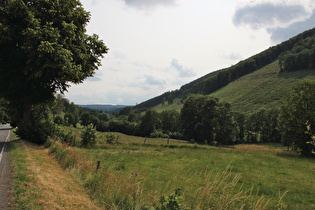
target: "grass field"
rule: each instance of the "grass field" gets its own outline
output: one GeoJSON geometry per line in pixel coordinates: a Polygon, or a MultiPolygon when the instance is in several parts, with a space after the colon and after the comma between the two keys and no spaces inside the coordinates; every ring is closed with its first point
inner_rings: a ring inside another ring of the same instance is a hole
{"type": "Polygon", "coordinates": [[[212,207],[216,209],[225,208],[228,203],[233,201],[229,207],[238,209],[243,206],[250,209],[262,209],[265,205],[272,209],[285,205],[289,209],[315,209],[315,160],[302,158],[278,145],[240,145],[233,147],[223,148],[196,145],[181,141],[170,140],[169,145],[166,139],[147,139],[145,143],[143,138],[119,134],[118,142],[114,144],[106,144],[103,133],[99,133],[99,144],[94,148],[87,149],[75,147],[67,147],[57,144],[50,147],[50,153],[54,154],[62,166],[86,188],[90,194],[102,207],[114,209],[147,208],[158,205],[161,196],[173,194],[176,188],[181,188],[184,198],[183,205],[192,209],[212,207]],[[100,160],[100,168],[96,174],[96,162],[100,160]]]}
{"type": "Polygon", "coordinates": [[[245,76],[244,76],[215,92],[212,95],[219,98],[221,100],[232,104],[232,109],[239,112],[243,113],[254,112],[261,108],[269,109],[272,108],[276,108],[281,106],[281,100],[285,98],[289,93],[292,88],[300,81],[306,79],[315,80],[315,70],[293,72],[287,73],[283,73],[279,74],[280,68],[279,70],[278,60],[258,70],[245,76]]]}

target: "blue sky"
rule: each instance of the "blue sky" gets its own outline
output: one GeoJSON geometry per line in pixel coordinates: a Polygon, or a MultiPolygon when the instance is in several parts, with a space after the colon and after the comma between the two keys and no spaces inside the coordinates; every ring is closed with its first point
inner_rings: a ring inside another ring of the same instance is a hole
{"type": "Polygon", "coordinates": [[[210,72],[230,66],[268,48],[315,26],[315,0],[179,0],[81,0],[84,9],[91,12],[91,20],[87,27],[87,34],[98,34],[110,50],[102,60],[102,65],[93,77],[87,79],[80,85],[72,85],[65,97],[77,104],[110,104],[133,105],[140,103],[168,91],[178,89],[183,85],[210,72]]]}

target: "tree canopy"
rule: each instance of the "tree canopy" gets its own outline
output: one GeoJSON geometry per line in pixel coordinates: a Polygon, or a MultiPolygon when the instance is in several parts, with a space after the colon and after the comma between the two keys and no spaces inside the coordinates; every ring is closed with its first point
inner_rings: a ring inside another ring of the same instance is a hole
{"type": "Polygon", "coordinates": [[[282,135],[282,140],[285,146],[293,146],[293,148],[299,152],[304,156],[310,156],[312,153],[312,149],[314,149],[314,146],[308,143],[312,140],[311,135],[307,133],[307,125],[311,130],[315,130],[315,83],[310,81],[304,81],[295,87],[291,93],[287,98],[283,106],[282,106],[279,118],[279,129],[282,135]]]}
{"type": "Polygon", "coordinates": [[[108,49],[96,34],[87,35],[85,28],[90,19],[90,13],[84,10],[80,2],[76,0],[59,1],[35,0],[1,0],[0,5],[0,87],[1,90],[0,95],[9,101],[11,105],[18,111],[17,120],[23,119],[24,123],[31,123],[32,107],[39,104],[46,103],[54,99],[54,94],[58,91],[62,93],[67,90],[71,83],[77,84],[82,83],[85,78],[92,76],[101,64],[101,59],[108,49]]]}

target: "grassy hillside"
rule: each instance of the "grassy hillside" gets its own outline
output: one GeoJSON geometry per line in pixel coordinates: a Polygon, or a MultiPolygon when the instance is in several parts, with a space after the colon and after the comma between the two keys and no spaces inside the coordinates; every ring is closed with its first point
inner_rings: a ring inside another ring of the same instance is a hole
{"type": "Polygon", "coordinates": [[[247,113],[254,112],[261,108],[265,108],[267,109],[280,107],[282,99],[286,97],[290,91],[299,81],[307,79],[315,80],[315,70],[301,71],[295,72],[283,73],[279,74],[280,69],[277,61],[276,61],[252,73],[242,77],[217,91],[210,95],[217,97],[221,100],[232,104],[232,110],[247,113]]]}
{"type": "MultiPolygon", "coordinates": [[[[217,91],[247,75],[257,71],[265,67],[271,68],[268,74],[270,74],[280,72],[280,68],[277,66],[280,59],[281,67],[281,71],[288,72],[300,71],[304,69],[314,69],[315,64],[313,59],[315,55],[315,28],[304,32],[278,45],[271,47],[264,51],[240,62],[228,68],[215,71],[189,83],[183,86],[178,90],[167,92],[161,95],[148,100],[137,105],[135,109],[142,111],[158,106],[166,99],[170,96],[176,99],[181,100],[192,94],[201,94],[205,95],[212,94],[217,91]]],[[[244,93],[245,102],[253,100],[249,105],[255,104],[255,106],[249,108],[252,110],[259,108],[259,104],[264,105],[265,101],[264,97],[260,98],[256,97],[250,99],[246,98],[246,94],[244,93]]],[[[275,81],[263,81],[263,85],[255,88],[250,88],[247,92],[255,91],[261,88],[269,88],[264,86],[270,84],[268,83],[274,84],[275,81]]],[[[279,97],[277,96],[277,91],[282,88],[280,83],[279,85],[279,89],[269,91],[274,92],[268,100],[267,98],[268,107],[273,97],[277,101],[279,97]]],[[[295,75],[288,75],[289,79],[294,79],[295,75]]],[[[285,89],[291,87],[291,83],[286,87],[282,87],[285,89]]],[[[257,91],[256,95],[260,95],[261,91],[257,91]]],[[[298,73],[298,78],[302,73],[298,73]]],[[[261,93],[266,94],[266,90],[261,93]]],[[[261,76],[257,73],[256,77],[261,76]]],[[[278,95],[281,96],[281,90],[278,95]]],[[[276,81],[281,83],[283,81],[276,81]]],[[[287,75],[284,76],[286,79],[287,75]]],[[[307,75],[302,78],[309,76],[307,75]]]]}
{"type": "MultiPolygon", "coordinates": [[[[254,72],[244,76],[211,94],[210,95],[217,97],[221,100],[232,104],[232,110],[244,113],[252,113],[262,108],[269,109],[280,107],[283,99],[287,96],[291,89],[299,82],[306,79],[315,80],[315,70],[299,71],[295,72],[279,73],[280,69],[278,60],[254,72]]],[[[153,108],[159,112],[170,109],[174,109],[180,111],[182,105],[178,99],[172,104],[168,105],[167,103],[163,106],[160,104],[153,108]]]]}

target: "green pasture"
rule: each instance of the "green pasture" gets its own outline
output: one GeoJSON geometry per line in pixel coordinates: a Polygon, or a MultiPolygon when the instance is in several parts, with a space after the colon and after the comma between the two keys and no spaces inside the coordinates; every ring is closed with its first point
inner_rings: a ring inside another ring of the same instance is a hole
{"type": "MultiPolygon", "coordinates": [[[[224,170],[228,175],[220,180],[226,183],[232,183],[234,178],[238,180],[228,196],[236,195],[240,191],[252,196],[249,198],[260,202],[272,209],[285,206],[289,209],[315,209],[315,160],[298,157],[294,152],[288,151],[279,145],[240,145],[232,147],[214,147],[197,145],[182,141],[163,139],[148,139],[120,134],[116,143],[112,144],[106,144],[104,133],[99,133],[99,144],[94,148],[87,149],[75,147],[71,148],[71,154],[75,154],[75,160],[81,168],[85,168],[90,173],[80,172],[76,167],[72,169],[74,175],[80,177],[84,185],[89,188],[92,196],[105,206],[141,208],[156,205],[162,195],[171,195],[176,188],[180,188],[183,193],[185,207],[197,208],[204,199],[211,195],[212,188],[207,188],[208,184],[215,182],[224,170]],[[100,160],[100,169],[95,174],[96,162],[100,160]]],[[[220,193],[224,193],[224,191],[213,191],[219,199],[220,193]]],[[[255,207],[245,205],[246,209],[255,207]]]]}

